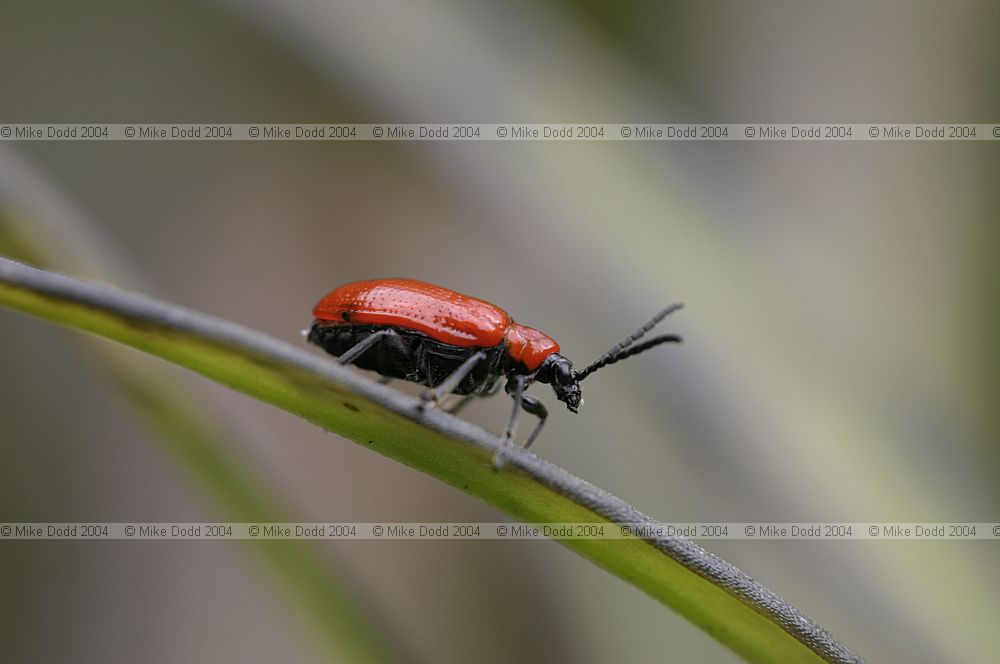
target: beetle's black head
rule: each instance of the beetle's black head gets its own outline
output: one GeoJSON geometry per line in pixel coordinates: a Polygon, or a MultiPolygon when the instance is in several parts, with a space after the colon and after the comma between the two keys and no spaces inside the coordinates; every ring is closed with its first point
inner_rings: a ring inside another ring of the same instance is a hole
{"type": "Polygon", "coordinates": [[[566,404],[570,411],[576,413],[582,403],[582,392],[577,375],[573,368],[572,362],[558,353],[553,353],[547,357],[539,369],[536,376],[537,381],[551,385],[558,399],[566,404]]]}

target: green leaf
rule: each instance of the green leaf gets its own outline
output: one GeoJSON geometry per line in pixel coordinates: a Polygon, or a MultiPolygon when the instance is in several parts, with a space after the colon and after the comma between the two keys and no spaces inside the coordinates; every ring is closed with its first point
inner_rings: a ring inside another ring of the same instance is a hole
{"type": "MultiPolygon", "coordinates": [[[[479,497],[520,520],[531,523],[591,522],[610,524],[644,524],[651,531],[660,525],[619,499],[522,449],[514,449],[501,473],[493,470],[490,462],[497,438],[481,429],[438,410],[420,411],[416,399],[360,376],[321,355],[273,339],[241,326],[145,297],[35,269],[0,258],[0,302],[33,315],[124,343],[188,368],[239,391],[276,406],[479,497]]],[[[668,605],[751,662],[857,662],[862,660],[827,632],[738,569],[683,538],[565,539],[561,543],[668,605]]]]}

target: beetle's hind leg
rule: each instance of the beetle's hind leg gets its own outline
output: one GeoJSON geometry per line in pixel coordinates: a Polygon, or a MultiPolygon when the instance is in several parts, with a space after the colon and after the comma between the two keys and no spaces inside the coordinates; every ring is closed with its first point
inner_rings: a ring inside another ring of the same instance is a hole
{"type": "Polygon", "coordinates": [[[396,365],[410,365],[413,361],[413,355],[403,336],[393,329],[383,329],[371,333],[354,345],[337,358],[337,362],[342,365],[346,365],[358,362],[370,349],[380,353],[379,358],[373,364],[369,361],[363,368],[375,370],[380,374],[378,382],[383,385],[389,384],[400,375],[396,373],[381,373],[385,371],[394,372],[396,365]]]}
{"type": "Polygon", "coordinates": [[[420,409],[425,410],[437,404],[461,384],[464,379],[474,370],[477,364],[486,358],[486,352],[478,351],[469,357],[441,383],[436,388],[425,390],[421,395],[420,409]]]}
{"type": "Polygon", "coordinates": [[[373,332],[338,357],[337,360],[338,364],[345,365],[351,364],[359,358],[370,348],[383,339],[389,339],[394,340],[398,343],[400,341],[398,333],[394,330],[390,329],[384,329],[373,332]]]}

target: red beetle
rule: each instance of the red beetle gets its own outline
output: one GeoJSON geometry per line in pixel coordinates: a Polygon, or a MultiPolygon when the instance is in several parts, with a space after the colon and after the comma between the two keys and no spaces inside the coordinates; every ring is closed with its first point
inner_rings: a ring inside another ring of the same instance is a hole
{"type": "Polygon", "coordinates": [[[678,335],[662,335],[632,346],[668,314],[682,307],[682,303],[669,306],[582,371],[574,371],[572,362],[559,353],[559,343],[536,329],[516,323],[505,311],[494,305],[433,284],[407,279],[377,279],[347,284],[331,291],[313,308],[314,320],[307,339],[338,358],[341,364],[353,363],[362,369],[373,370],[388,379],[397,378],[425,385],[422,408],[432,406],[451,393],[464,396],[449,412],[456,413],[474,396],[483,397],[497,393],[500,376],[507,376],[505,391],[514,398],[514,410],[493,462],[498,469],[503,463],[503,447],[512,443],[521,409],[537,416],[540,420],[524,446],[531,446],[544,424],[548,411],[540,401],[523,393],[533,381],[552,385],[556,397],[575,413],[582,403],[580,382],[596,370],[666,342],[681,342],[678,335]]]}

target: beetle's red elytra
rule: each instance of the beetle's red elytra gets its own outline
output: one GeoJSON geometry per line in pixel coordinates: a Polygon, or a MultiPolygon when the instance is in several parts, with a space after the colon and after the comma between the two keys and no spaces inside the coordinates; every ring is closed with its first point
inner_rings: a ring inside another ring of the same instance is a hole
{"type": "Polygon", "coordinates": [[[672,304],[580,372],[573,369],[572,362],[560,354],[560,344],[539,330],[515,322],[504,310],[492,304],[443,287],[411,279],[392,278],[361,281],[340,286],[323,297],[313,309],[314,320],[307,339],[338,358],[340,363],[375,371],[387,379],[398,378],[428,386],[422,397],[421,408],[431,407],[451,393],[464,397],[449,412],[456,413],[473,397],[484,397],[497,393],[500,377],[508,378],[504,390],[514,398],[514,410],[493,459],[494,468],[502,467],[522,409],[540,418],[524,447],[530,447],[547,419],[547,408],[535,398],[523,393],[533,381],[551,385],[557,398],[575,413],[583,402],[580,382],[596,370],[666,342],[680,343],[679,335],[662,335],[632,346],[666,316],[684,305],[672,304]]]}
{"type": "Polygon", "coordinates": [[[518,324],[503,310],[493,304],[438,286],[414,280],[394,278],[363,281],[345,285],[331,291],[315,306],[313,313],[316,319],[331,325],[348,324],[396,327],[422,332],[431,338],[446,344],[461,347],[492,348],[504,342],[511,358],[524,364],[527,369],[534,370],[551,354],[559,351],[559,345],[550,337],[532,328],[518,324]]]}

